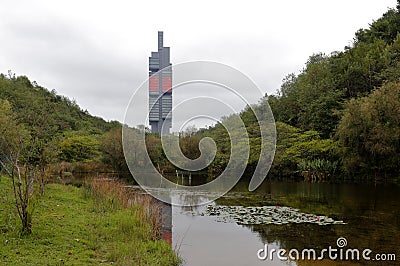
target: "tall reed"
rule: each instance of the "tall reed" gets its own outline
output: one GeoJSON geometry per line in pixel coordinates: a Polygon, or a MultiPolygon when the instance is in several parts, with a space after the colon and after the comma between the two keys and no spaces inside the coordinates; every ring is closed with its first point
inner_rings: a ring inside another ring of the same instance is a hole
{"type": "Polygon", "coordinates": [[[155,240],[160,238],[162,225],[161,216],[161,210],[160,206],[154,198],[142,192],[135,191],[120,180],[107,178],[94,178],[86,181],[86,190],[96,203],[98,208],[125,209],[129,209],[133,212],[133,216],[138,219],[137,221],[139,226],[150,226],[151,230],[150,237],[155,240]]]}

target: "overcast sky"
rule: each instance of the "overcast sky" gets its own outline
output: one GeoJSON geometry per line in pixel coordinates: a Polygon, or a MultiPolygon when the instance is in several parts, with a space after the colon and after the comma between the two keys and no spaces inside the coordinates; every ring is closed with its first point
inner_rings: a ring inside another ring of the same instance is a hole
{"type": "Polygon", "coordinates": [[[353,40],[355,30],[367,27],[374,19],[378,19],[389,7],[395,7],[396,0],[347,0],[325,1],[318,0],[242,1],[171,1],[31,1],[14,1],[2,0],[0,10],[0,72],[5,73],[10,69],[18,75],[26,75],[40,85],[76,100],[83,109],[109,120],[123,120],[125,110],[132,93],[145,81],[148,75],[148,56],[157,49],[157,30],[164,30],[164,45],[171,47],[171,63],[180,63],[195,60],[211,60],[230,65],[247,75],[266,93],[275,93],[287,73],[298,73],[303,67],[309,56],[318,52],[328,53],[341,50],[353,40]]]}

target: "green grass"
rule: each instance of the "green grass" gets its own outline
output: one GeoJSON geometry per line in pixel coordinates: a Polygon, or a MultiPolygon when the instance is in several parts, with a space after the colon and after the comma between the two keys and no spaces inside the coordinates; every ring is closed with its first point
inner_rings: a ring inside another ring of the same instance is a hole
{"type": "Polygon", "coordinates": [[[12,185],[8,177],[0,177],[0,265],[97,265],[102,262],[106,265],[112,262],[116,265],[179,265],[179,260],[168,243],[161,240],[152,240],[151,233],[152,228],[141,221],[137,214],[137,209],[141,206],[134,206],[128,209],[98,208],[98,205],[84,188],[54,184],[47,185],[45,195],[38,197],[34,200],[33,231],[31,235],[21,235],[21,225],[13,201],[12,185]]]}

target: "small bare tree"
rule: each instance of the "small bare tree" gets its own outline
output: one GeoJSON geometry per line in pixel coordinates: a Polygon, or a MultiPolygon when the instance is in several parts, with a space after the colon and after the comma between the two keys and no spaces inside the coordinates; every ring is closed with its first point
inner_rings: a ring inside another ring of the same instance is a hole
{"type": "Polygon", "coordinates": [[[37,181],[37,175],[38,171],[33,167],[25,163],[21,168],[18,159],[15,159],[11,174],[14,192],[15,204],[19,216],[22,223],[22,232],[28,234],[32,233],[32,214],[33,210],[32,206],[32,201],[34,194],[34,189],[33,184],[36,179],[37,181]]]}
{"type": "Polygon", "coordinates": [[[31,141],[30,136],[23,126],[19,125],[16,121],[15,117],[11,110],[11,106],[8,101],[0,101],[0,163],[2,170],[8,174],[12,180],[15,201],[15,205],[22,224],[22,232],[25,233],[30,234],[32,230],[32,206],[31,201],[34,195],[33,184],[38,175],[37,167],[33,167],[29,163],[29,149],[31,141]]]}

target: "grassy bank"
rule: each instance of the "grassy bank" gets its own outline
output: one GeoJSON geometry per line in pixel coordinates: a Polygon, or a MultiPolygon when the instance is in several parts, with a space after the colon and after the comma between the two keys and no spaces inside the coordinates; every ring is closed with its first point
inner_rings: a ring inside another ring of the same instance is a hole
{"type": "Polygon", "coordinates": [[[154,226],[148,213],[147,206],[143,206],[134,202],[124,202],[113,194],[101,195],[101,191],[92,187],[88,188],[80,188],[58,184],[49,184],[46,188],[46,195],[34,198],[33,233],[24,237],[20,234],[21,226],[13,204],[12,184],[7,177],[0,177],[0,265],[96,265],[100,263],[122,265],[178,265],[178,259],[169,245],[161,240],[155,240],[154,226]]]}

